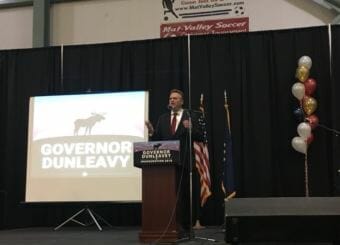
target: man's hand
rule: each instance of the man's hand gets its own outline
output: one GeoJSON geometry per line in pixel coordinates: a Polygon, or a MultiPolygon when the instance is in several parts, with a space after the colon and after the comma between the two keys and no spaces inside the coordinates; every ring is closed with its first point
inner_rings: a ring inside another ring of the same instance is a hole
{"type": "Polygon", "coordinates": [[[145,121],[145,126],[147,127],[149,134],[149,136],[152,136],[154,134],[154,130],[153,126],[150,121],[146,120],[148,121],[145,121]]]}
{"type": "Polygon", "coordinates": [[[191,128],[192,126],[191,122],[188,120],[183,120],[183,126],[186,128],[191,128]]]}

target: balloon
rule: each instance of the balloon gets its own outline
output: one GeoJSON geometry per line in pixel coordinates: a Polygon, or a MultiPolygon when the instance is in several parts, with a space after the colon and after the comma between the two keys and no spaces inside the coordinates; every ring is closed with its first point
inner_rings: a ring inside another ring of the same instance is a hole
{"type": "Polygon", "coordinates": [[[297,82],[298,83],[294,83],[291,90],[293,95],[299,100],[302,100],[305,94],[305,88],[304,84],[297,82]]]}
{"type": "Polygon", "coordinates": [[[299,66],[296,71],[296,77],[299,81],[303,82],[308,78],[309,74],[309,69],[306,67],[302,65],[303,66],[299,66]]]}
{"type": "Polygon", "coordinates": [[[312,129],[314,129],[318,126],[319,122],[319,118],[315,115],[313,115],[315,114],[311,115],[307,117],[306,116],[306,121],[308,121],[312,129]]]}
{"type": "Polygon", "coordinates": [[[305,118],[304,113],[302,108],[298,107],[299,108],[296,108],[293,112],[295,116],[297,121],[300,122],[302,122],[304,119],[305,118]]]}
{"type": "Polygon", "coordinates": [[[304,83],[305,90],[305,94],[310,96],[311,95],[313,94],[316,88],[316,81],[312,78],[308,78],[304,83]]]}
{"type": "Polygon", "coordinates": [[[307,142],[308,145],[312,143],[314,139],[314,135],[311,133],[312,134],[308,137],[307,142]]]}
{"type": "Polygon", "coordinates": [[[308,116],[314,113],[317,107],[317,102],[313,97],[305,96],[303,99],[303,103],[302,103],[305,114],[309,115],[308,116]]]}
{"type": "Polygon", "coordinates": [[[309,139],[308,138],[311,134],[311,127],[308,123],[304,122],[303,122],[299,124],[297,128],[297,133],[298,131],[299,136],[305,140],[309,139]]]}
{"type": "Polygon", "coordinates": [[[301,153],[306,154],[307,150],[307,144],[305,140],[300,137],[295,137],[293,138],[291,143],[293,148],[297,151],[301,153]]]}
{"type": "Polygon", "coordinates": [[[298,61],[298,66],[304,66],[309,69],[311,69],[312,65],[312,61],[310,57],[308,56],[302,56],[298,61]]]}

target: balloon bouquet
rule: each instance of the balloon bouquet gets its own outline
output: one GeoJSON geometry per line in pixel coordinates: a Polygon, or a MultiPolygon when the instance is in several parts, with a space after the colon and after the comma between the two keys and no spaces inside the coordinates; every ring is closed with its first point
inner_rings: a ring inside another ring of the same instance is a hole
{"type": "Polygon", "coordinates": [[[309,197],[308,178],[308,163],[307,158],[308,146],[313,142],[314,138],[312,131],[314,129],[318,126],[319,120],[317,116],[313,114],[317,108],[317,101],[312,96],[315,91],[317,85],[315,79],[309,77],[310,70],[312,65],[312,59],[308,56],[302,56],[298,62],[298,66],[295,77],[298,79],[298,82],[294,83],[292,87],[292,93],[299,101],[299,107],[294,110],[294,114],[297,118],[299,120],[299,124],[297,128],[297,132],[299,136],[293,138],[291,143],[293,148],[297,151],[301,153],[305,154],[305,195],[309,197]]]}

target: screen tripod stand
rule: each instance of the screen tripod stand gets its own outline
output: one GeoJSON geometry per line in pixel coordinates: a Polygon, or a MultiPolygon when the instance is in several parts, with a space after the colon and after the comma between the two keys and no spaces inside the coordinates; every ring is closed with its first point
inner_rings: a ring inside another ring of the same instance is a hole
{"type": "Polygon", "coordinates": [[[112,225],[108,222],[102,217],[96,213],[88,207],[84,207],[86,208],[83,208],[67,219],[59,225],[53,229],[55,230],[55,231],[60,229],[61,227],[65,225],[69,222],[71,221],[85,227],[92,225],[94,223],[100,232],[101,231],[103,230],[101,226],[98,221],[100,220],[108,226],[112,228],[112,225]],[[91,220],[91,221],[86,223],[78,220],[77,221],[76,217],[83,213],[87,213],[90,216],[91,220]]]}

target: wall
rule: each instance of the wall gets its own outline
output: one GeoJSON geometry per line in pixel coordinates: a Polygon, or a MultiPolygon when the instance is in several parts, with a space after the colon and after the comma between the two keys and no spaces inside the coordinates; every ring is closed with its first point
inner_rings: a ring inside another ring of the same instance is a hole
{"type": "MultiPolygon", "coordinates": [[[[160,24],[164,22],[164,11],[161,0],[92,0],[88,1],[80,1],[60,3],[51,6],[51,26],[50,30],[51,40],[51,45],[63,45],[113,42],[129,40],[135,40],[159,38],[160,34],[160,24]]],[[[246,0],[238,2],[244,2],[246,9],[245,15],[249,17],[249,31],[307,27],[308,26],[316,26],[328,24],[336,17],[336,13],[331,10],[328,10],[310,0],[301,0],[297,1],[289,0],[246,0]]],[[[0,49],[27,48],[32,47],[32,7],[17,7],[19,8],[0,9],[0,49]]],[[[204,0],[207,1],[230,1],[228,0],[204,0]]],[[[199,0],[189,0],[194,2],[199,0]]]]}
{"type": "Polygon", "coordinates": [[[32,36],[33,24],[32,26],[33,14],[32,7],[19,7],[21,8],[0,9],[0,49],[28,48],[32,48],[32,36]]]}

